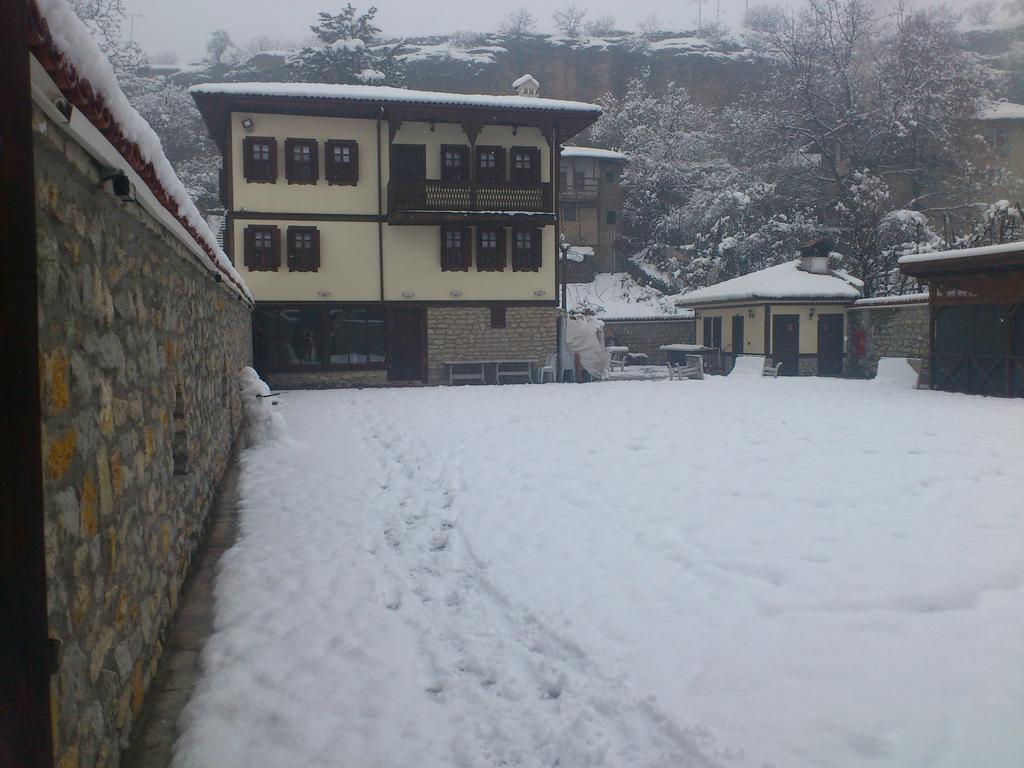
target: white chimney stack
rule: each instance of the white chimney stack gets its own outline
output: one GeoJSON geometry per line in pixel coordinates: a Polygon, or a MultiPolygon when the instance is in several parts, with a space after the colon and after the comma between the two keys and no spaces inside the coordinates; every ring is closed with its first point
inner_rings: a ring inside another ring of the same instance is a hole
{"type": "Polygon", "coordinates": [[[513,82],[512,86],[517,95],[527,97],[537,97],[539,93],[540,84],[531,74],[524,74],[513,82]]]}

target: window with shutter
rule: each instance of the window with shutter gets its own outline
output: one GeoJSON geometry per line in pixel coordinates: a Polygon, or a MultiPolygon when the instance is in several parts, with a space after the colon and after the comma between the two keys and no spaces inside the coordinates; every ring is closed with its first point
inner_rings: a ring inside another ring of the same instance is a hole
{"type": "Polygon", "coordinates": [[[469,148],[461,145],[441,145],[441,177],[443,181],[452,182],[461,182],[468,181],[468,164],[469,148]]]}
{"type": "Polygon", "coordinates": [[[504,271],[506,262],[505,253],[505,230],[501,228],[482,228],[477,229],[477,253],[476,260],[478,272],[487,271],[504,271]]]}
{"type": "Polygon", "coordinates": [[[511,182],[518,184],[536,184],[540,182],[540,149],[532,147],[513,147],[511,151],[511,182]]]}
{"type": "Polygon", "coordinates": [[[316,227],[292,226],[287,229],[287,238],[288,246],[287,261],[289,271],[299,271],[303,272],[318,271],[320,263],[319,242],[319,231],[316,227]]]}
{"type": "Polygon", "coordinates": [[[356,141],[350,140],[330,140],[325,143],[325,176],[330,185],[357,185],[359,176],[358,145],[356,141]]]}
{"type": "Polygon", "coordinates": [[[319,177],[318,147],[316,139],[285,139],[285,163],[286,177],[289,184],[316,184],[319,177]]]}
{"type": "Polygon", "coordinates": [[[468,271],[471,260],[471,254],[468,230],[463,228],[455,228],[441,227],[441,265],[442,271],[468,271]]]}
{"type": "Polygon", "coordinates": [[[277,143],[274,137],[244,137],[243,142],[243,172],[247,182],[258,183],[272,183],[276,181],[277,173],[277,143]]]}
{"type": "Polygon", "coordinates": [[[280,266],[280,252],[279,231],[276,226],[256,225],[246,227],[244,231],[244,241],[245,247],[244,262],[250,271],[276,271],[280,266]]]}
{"type": "Polygon", "coordinates": [[[541,264],[541,230],[532,228],[515,228],[513,232],[513,258],[512,263],[513,271],[539,271],[541,264]]]}
{"type": "Polygon", "coordinates": [[[503,147],[493,146],[478,146],[477,151],[477,180],[484,182],[500,182],[505,180],[505,151],[503,147]]]}

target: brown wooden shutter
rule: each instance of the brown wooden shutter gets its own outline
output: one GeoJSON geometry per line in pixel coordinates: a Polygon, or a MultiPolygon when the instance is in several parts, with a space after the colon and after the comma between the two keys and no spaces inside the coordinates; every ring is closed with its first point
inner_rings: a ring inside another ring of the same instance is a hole
{"type": "Polygon", "coordinates": [[[359,165],[358,142],[351,142],[351,150],[352,162],[347,174],[347,178],[348,182],[354,185],[357,184],[359,177],[359,165]]]}
{"type": "Polygon", "coordinates": [[[505,269],[507,261],[507,243],[510,231],[503,227],[498,227],[497,232],[498,257],[497,260],[496,269],[502,271],[505,269]]]}
{"type": "Polygon", "coordinates": [[[245,227],[243,235],[244,247],[244,251],[243,255],[244,261],[244,265],[248,268],[252,269],[255,258],[255,230],[251,227],[245,227]]]}
{"type": "Polygon", "coordinates": [[[538,228],[534,228],[531,240],[531,269],[537,271],[540,269],[542,260],[542,230],[538,228]]]}
{"type": "Polygon", "coordinates": [[[247,181],[252,180],[254,175],[253,170],[253,149],[252,147],[253,141],[252,137],[244,137],[242,146],[243,154],[243,175],[247,181]]]}
{"type": "Polygon", "coordinates": [[[280,269],[281,264],[281,237],[279,227],[275,226],[271,228],[272,251],[268,267],[274,270],[280,269]]]}
{"type": "Polygon", "coordinates": [[[310,183],[316,184],[319,180],[319,155],[318,157],[319,142],[315,140],[310,143],[311,172],[310,183]]]}
{"type": "Polygon", "coordinates": [[[276,182],[278,165],[277,160],[277,143],[276,139],[271,139],[269,143],[270,153],[270,172],[267,180],[271,182],[276,182]]]}
{"type": "Polygon", "coordinates": [[[531,160],[531,165],[530,180],[534,183],[540,183],[541,177],[541,152],[539,148],[530,148],[529,152],[531,160]]]}
{"type": "Polygon", "coordinates": [[[472,253],[471,234],[469,228],[461,228],[462,238],[461,242],[462,248],[462,257],[460,269],[469,271],[472,261],[472,253]]]}
{"type": "Polygon", "coordinates": [[[285,175],[286,179],[290,184],[294,179],[293,147],[295,143],[294,140],[289,138],[290,139],[285,139],[284,145],[285,157],[285,175]]]}
{"type": "Polygon", "coordinates": [[[313,228],[312,233],[312,249],[310,257],[309,271],[318,271],[321,263],[320,254],[320,234],[318,228],[313,228]]]}
{"type": "Polygon", "coordinates": [[[506,151],[504,147],[495,147],[496,157],[496,181],[501,182],[505,181],[507,177],[506,172],[506,151]]]}

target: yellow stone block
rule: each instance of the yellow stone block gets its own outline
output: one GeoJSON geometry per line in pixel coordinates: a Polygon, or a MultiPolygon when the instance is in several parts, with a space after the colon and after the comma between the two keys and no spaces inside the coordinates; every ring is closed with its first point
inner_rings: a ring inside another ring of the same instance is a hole
{"type": "Polygon", "coordinates": [[[143,668],[141,661],[136,663],[131,676],[131,708],[134,715],[138,715],[142,708],[145,693],[143,668]]]}
{"type": "Polygon", "coordinates": [[[96,535],[97,531],[97,490],[91,474],[87,474],[84,480],[80,500],[80,528],[82,535],[90,537],[96,535]]]}
{"type": "Polygon", "coordinates": [[[76,433],[72,430],[68,430],[64,435],[51,443],[47,457],[47,467],[49,475],[52,479],[60,479],[65,473],[73,458],[76,446],[76,433]]]}
{"type": "Polygon", "coordinates": [[[68,359],[63,349],[58,349],[51,355],[45,357],[45,379],[48,405],[51,412],[56,413],[61,411],[68,407],[70,396],[68,380],[68,359]]]}
{"type": "Polygon", "coordinates": [[[57,768],[78,768],[80,764],[80,760],[78,746],[73,743],[63,755],[62,755],[57,764],[57,768]]]}
{"type": "Polygon", "coordinates": [[[123,461],[119,451],[114,451],[110,459],[111,469],[111,481],[115,498],[120,495],[122,489],[123,479],[123,461]]]}
{"type": "Polygon", "coordinates": [[[155,450],[155,442],[154,433],[152,427],[146,426],[144,429],[144,451],[147,462],[151,461],[155,450]]]}

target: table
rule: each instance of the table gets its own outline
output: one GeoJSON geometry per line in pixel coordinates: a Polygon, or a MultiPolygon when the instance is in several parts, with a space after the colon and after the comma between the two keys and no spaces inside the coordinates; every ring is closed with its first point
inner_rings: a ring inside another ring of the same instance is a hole
{"type": "Polygon", "coordinates": [[[617,366],[620,370],[624,370],[625,362],[625,356],[629,351],[629,346],[624,346],[609,345],[604,348],[609,356],[609,370],[614,370],[617,366]]]}
{"type": "Polygon", "coordinates": [[[717,348],[708,347],[698,344],[678,343],[659,346],[659,350],[666,352],[667,362],[675,364],[686,365],[686,355],[700,355],[704,362],[705,370],[714,371],[720,369],[719,352],[717,348]]]}
{"type": "Polygon", "coordinates": [[[536,361],[532,360],[504,360],[474,360],[444,361],[444,365],[448,367],[450,385],[465,383],[486,384],[486,366],[493,365],[495,369],[495,382],[499,384],[509,381],[519,380],[523,383],[533,383],[533,366],[536,361]]]}

